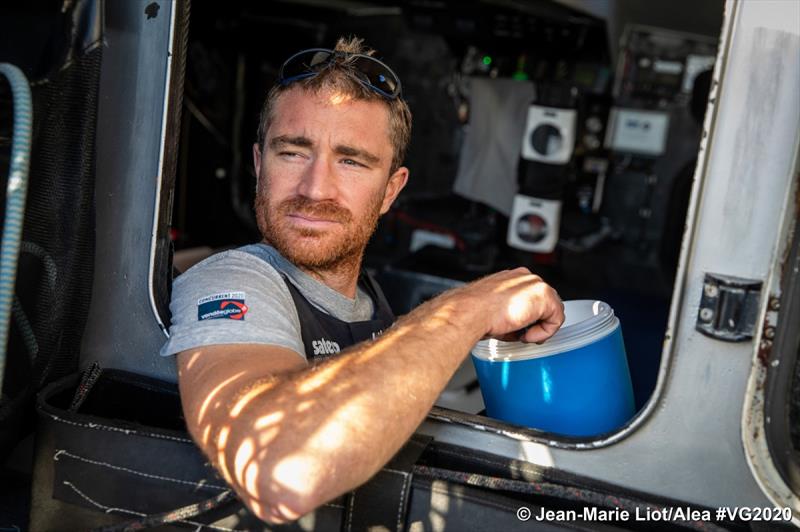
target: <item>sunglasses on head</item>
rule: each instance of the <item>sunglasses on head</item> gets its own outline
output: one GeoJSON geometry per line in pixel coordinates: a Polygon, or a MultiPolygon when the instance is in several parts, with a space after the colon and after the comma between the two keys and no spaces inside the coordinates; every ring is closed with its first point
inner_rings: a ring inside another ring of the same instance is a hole
{"type": "Polygon", "coordinates": [[[399,78],[387,65],[375,58],[364,54],[356,54],[319,48],[313,48],[298,52],[285,61],[280,70],[278,80],[280,84],[285,86],[295,81],[313,77],[337,60],[348,60],[347,63],[352,67],[357,81],[367,88],[390,100],[396,99],[401,96],[401,84],[399,78]]]}

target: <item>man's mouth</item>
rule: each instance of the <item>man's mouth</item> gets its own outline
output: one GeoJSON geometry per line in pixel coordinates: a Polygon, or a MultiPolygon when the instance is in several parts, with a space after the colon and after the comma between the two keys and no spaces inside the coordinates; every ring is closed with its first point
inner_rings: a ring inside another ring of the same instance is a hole
{"type": "Polygon", "coordinates": [[[295,225],[303,227],[318,228],[324,228],[342,224],[338,220],[302,213],[287,213],[286,217],[295,225]]]}

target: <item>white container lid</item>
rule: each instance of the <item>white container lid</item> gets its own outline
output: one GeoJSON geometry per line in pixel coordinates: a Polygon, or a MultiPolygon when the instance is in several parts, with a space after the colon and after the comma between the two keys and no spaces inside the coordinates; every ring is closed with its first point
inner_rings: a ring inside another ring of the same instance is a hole
{"type": "Polygon", "coordinates": [[[610,334],[620,324],[612,308],[604,302],[595,300],[573,300],[564,302],[565,310],[565,321],[559,330],[550,338],[541,345],[523,342],[507,342],[494,339],[482,340],[473,347],[472,354],[481,359],[491,361],[504,361],[525,360],[549,356],[573,350],[588,345],[610,334]]]}

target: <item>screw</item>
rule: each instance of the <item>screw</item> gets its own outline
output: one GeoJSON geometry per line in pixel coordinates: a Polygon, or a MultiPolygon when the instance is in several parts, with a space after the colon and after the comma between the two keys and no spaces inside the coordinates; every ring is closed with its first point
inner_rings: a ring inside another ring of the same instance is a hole
{"type": "Polygon", "coordinates": [[[706,284],[705,283],[704,288],[705,295],[711,298],[717,298],[719,292],[718,287],[712,284],[706,284]]]}
{"type": "Polygon", "coordinates": [[[780,300],[776,297],[771,297],[769,301],[769,310],[773,311],[777,311],[780,310],[780,300]]]}
{"type": "Polygon", "coordinates": [[[774,338],[775,334],[775,327],[771,326],[767,326],[764,330],[764,337],[770,340],[774,338]]]}
{"type": "Polygon", "coordinates": [[[699,315],[701,320],[705,322],[710,322],[714,315],[714,313],[711,309],[707,308],[702,308],[700,311],[699,315]]]}

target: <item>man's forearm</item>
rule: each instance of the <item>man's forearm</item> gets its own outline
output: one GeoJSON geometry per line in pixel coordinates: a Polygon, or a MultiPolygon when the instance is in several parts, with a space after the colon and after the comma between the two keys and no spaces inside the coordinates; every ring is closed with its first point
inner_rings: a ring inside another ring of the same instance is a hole
{"type": "Polygon", "coordinates": [[[227,417],[217,417],[217,437],[208,442],[210,454],[243,496],[252,498],[252,502],[265,507],[263,517],[294,518],[364,482],[396,452],[422,420],[471,347],[484,334],[479,313],[465,308],[472,300],[464,294],[457,291],[424,305],[400,320],[380,338],[359,344],[325,363],[295,373],[250,381],[232,398],[227,417]]]}

